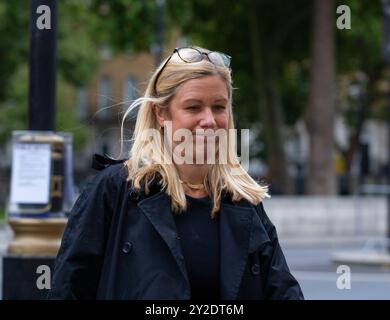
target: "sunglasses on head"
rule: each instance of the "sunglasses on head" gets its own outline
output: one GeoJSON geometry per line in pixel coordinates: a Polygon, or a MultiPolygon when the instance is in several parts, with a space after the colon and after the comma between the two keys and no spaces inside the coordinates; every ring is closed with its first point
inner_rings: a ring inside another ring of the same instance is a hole
{"type": "Polygon", "coordinates": [[[228,55],[221,52],[215,51],[211,51],[205,52],[193,47],[182,47],[180,48],[175,48],[173,52],[166,61],[159,71],[155,79],[154,86],[154,94],[157,95],[157,84],[159,77],[166,66],[174,54],[176,53],[181,60],[186,63],[194,63],[202,61],[204,59],[208,60],[216,66],[225,67],[230,68],[231,57],[228,55]]]}

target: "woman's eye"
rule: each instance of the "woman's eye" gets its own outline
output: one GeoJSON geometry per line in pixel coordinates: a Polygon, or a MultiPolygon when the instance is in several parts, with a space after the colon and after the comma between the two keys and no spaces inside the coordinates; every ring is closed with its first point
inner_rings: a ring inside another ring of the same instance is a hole
{"type": "Polygon", "coordinates": [[[187,107],[186,110],[194,111],[200,108],[197,106],[189,106],[191,107],[187,107]]]}
{"type": "Polygon", "coordinates": [[[218,105],[214,107],[219,110],[223,110],[226,109],[226,106],[218,105]]]}

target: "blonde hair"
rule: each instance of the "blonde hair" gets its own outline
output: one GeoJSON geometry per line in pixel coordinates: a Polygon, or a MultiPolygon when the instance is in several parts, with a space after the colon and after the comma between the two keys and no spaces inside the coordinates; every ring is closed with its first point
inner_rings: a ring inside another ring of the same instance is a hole
{"type": "MultiPolygon", "coordinates": [[[[225,67],[217,66],[205,59],[199,62],[191,63],[184,63],[175,53],[161,73],[161,70],[168,58],[161,63],[149,80],[144,96],[136,100],[129,106],[122,119],[121,134],[123,139],[123,129],[125,119],[135,108],[139,107],[132,139],[132,145],[128,159],[125,163],[128,171],[128,180],[132,182],[133,188],[141,189],[141,182],[145,183],[145,192],[149,193],[148,186],[157,174],[161,175],[161,186],[171,198],[171,209],[175,215],[187,209],[187,203],[183,187],[179,180],[179,176],[175,165],[166,161],[169,156],[163,145],[164,132],[159,129],[160,127],[153,109],[153,105],[159,108],[168,109],[171,101],[180,85],[186,81],[212,75],[217,75],[226,83],[229,97],[229,112],[228,129],[234,129],[232,106],[232,82],[230,69],[225,67]],[[155,136],[151,138],[144,135],[146,131],[155,131],[155,136]],[[157,93],[153,92],[157,75],[160,74],[156,86],[157,93]]],[[[207,192],[210,195],[213,205],[210,217],[214,218],[220,209],[222,191],[230,192],[233,202],[245,199],[255,205],[268,196],[268,187],[259,185],[245,170],[239,163],[233,140],[228,138],[227,147],[227,164],[211,164],[203,182],[207,192]]],[[[207,53],[207,49],[198,48],[207,53]]]]}

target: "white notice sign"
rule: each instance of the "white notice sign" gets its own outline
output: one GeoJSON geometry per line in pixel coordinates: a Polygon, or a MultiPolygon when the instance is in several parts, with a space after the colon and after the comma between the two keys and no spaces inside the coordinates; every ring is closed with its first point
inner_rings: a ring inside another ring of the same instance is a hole
{"type": "Polygon", "coordinates": [[[51,148],[50,144],[14,144],[13,149],[12,174],[11,183],[11,203],[30,204],[47,204],[49,201],[50,175],[51,167],[51,148]]]}

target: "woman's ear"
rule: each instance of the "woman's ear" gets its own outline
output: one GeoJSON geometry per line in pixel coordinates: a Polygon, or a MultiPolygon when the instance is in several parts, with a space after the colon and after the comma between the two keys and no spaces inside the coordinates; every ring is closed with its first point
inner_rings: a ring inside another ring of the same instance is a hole
{"type": "Polygon", "coordinates": [[[164,121],[165,119],[164,117],[163,110],[160,108],[155,104],[153,104],[152,109],[159,125],[162,126],[164,125],[164,121]]]}
{"type": "Polygon", "coordinates": [[[159,125],[163,127],[164,125],[164,121],[167,120],[166,115],[166,111],[162,108],[161,108],[155,104],[153,104],[152,109],[153,107],[153,112],[154,112],[159,125]]]}

